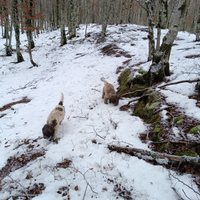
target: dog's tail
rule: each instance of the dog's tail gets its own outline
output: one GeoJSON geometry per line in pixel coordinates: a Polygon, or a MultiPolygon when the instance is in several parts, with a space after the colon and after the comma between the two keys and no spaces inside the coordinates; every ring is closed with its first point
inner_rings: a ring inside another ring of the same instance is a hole
{"type": "Polygon", "coordinates": [[[61,97],[60,101],[58,105],[64,106],[63,105],[64,97],[63,93],[61,93],[61,97]]]}
{"type": "Polygon", "coordinates": [[[101,82],[102,80],[105,84],[109,83],[107,81],[102,78],[101,77],[101,82]]]}

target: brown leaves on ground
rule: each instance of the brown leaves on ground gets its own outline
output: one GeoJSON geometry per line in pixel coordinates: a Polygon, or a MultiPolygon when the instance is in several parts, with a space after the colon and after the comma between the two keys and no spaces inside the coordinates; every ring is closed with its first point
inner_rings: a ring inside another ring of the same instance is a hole
{"type": "Polygon", "coordinates": [[[59,163],[55,166],[58,168],[68,168],[70,164],[72,161],[65,158],[63,162],[61,163],[59,163]]]}
{"type": "Polygon", "coordinates": [[[14,105],[22,103],[28,103],[32,100],[28,99],[28,97],[23,97],[22,100],[14,102],[7,104],[0,108],[0,112],[4,111],[5,110],[9,109],[14,105]]]}

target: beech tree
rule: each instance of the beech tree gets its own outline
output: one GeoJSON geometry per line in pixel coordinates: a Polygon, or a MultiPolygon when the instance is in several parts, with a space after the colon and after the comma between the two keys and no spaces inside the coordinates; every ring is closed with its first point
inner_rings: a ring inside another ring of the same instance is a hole
{"type": "Polygon", "coordinates": [[[5,43],[6,51],[6,56],[11,56],[12,54],[11,40],[12,36],[12,24],[9,19],[9,6],[10,2],[5,0],[3,0],[0,2],[1,4],[2,11],[1,9],[0,11],[2,14],[2,21],[3,19],[2,25],[3,23],[5,33],[3,34],[3,38],[6,38],[6,45],[5,43]]]}
{"type": "Polygon", "coordinates": [[[18,5],[17,7],[18,1],[16,0],[12,0],[12,18],[14,26],[15,33],[16,45],[17,61],[18,63],[24,61],[24,59],[20,51],[20,31],[19,22],[20,24],[19,20],[18,5]]]}
{"type": "Polygon", "coordinates": [[[78,14],[79,10],[80,2],[79,0],[69,0],[68,11],[69,12],[68,17],[68,27],[69,39],[74,38],[72,37],[76,37],[76,28],[78,27],[79,23],[79,16],[78,18],[79,12],[78,14]]]}
{"type": "Polygon", "coordinates": [[[65,45],[66,43],[67,45],[67,41],[65,31],[65,0],[61,0],[61,18],[60,22],[61,36],[61,46],[65,45]]]}
{"type": "Polygon", "coordinates": [[[21,8],[23,12],[22,18],[26,19],[25,20],[25,22],[20,22],[23,24],[23,28],[26,32],[28,42],[27,49],[28,54],[29,52],[30,61],[33,65],[34,66],[38,66],[33,60],[32,53],[32,49],[35,47],[33,39],[32,32],[41,27],[34,27],[33,24],[34,24],[33,21],[35,19],[39,16],[40,16],[40,14],[36,15],[35,13],[33,16],[33,12],[35,9],[35,4],[34,0],[23,0],[23,5],[20,5],[21,8]]]}
{"type": "Polygon", "coordinates": [[[106,32],[109,16],[109,5],[108,1],[105,1],[103,0],[102,5],[102,16],[103,14],[102,19],[102,28],[101,37],[104,38],[106,34],[106,32]]]}

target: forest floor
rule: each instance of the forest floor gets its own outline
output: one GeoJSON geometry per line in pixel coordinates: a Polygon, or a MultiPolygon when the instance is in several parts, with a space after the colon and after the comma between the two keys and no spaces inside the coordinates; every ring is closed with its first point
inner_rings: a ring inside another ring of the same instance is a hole
{"type": "MultiPolygon", "coordinates": [[[[60,30],[43,33],[34,39],[36,47],[33,52],[33,60],[37,63],[38,67],[31,66],[26,49],[27,40],[25,35],[21,35],[21,48],[25,61],[16,65],[16,52],[10,57],[5,57],[5,39],[0,38],[0,153],[0,200],[7,200],[32,199],[36,200],[55,199],[119,199],[152,200],[185,199],[200,200],[199,188],[200,176],[198,165],[190,165],[183,160],[187,157],[198,160],[200,153],[200,136],[199,131],[195,134],[189,131],[193,128],[200,125],[200,98],[195,88],[196,83],[189,82],[158,88],[158,86],[179,81],[200,79],[200,42],[195,42],[195,35],[185,32],[179,32],[172,49],[170,60],[170,66],[171,76],[167,77],[166,81],[154,86],[163,99],[157,111],[161,117],[158,123],[148,123],[139,117],[133,115],[137,102],[137,97],[121,98],[117,107],[112,104],[104,104],[102,97],[102,90],[104,83],[99,79],[103,77],[117,89],[119,86],[118,79],[122,71],[127,69],[148,71],[152,62],[147,62],[148,50],[147,27],[132,25],[109,25],[105,41],[100,41],[101,31],[101,25],[89,24],[87,38],[85,38],[85,25],[81,25],[77,32],[77,37],[71,40],[64,46],[60,47],[60,30]],[[64,104],[66,111],[65,119],[60,126],[54,141],[48,141],[42,137],[42,129],[51,110],[59,103],[61,91],[64,95],[64,104]],[[167,158],[159,159],[144,154],[150,152],[154,152],[183,158],[178,164],[167,158]],[[112,47],[112,51],[107,50],[108,45],[112,47]],[[181,124],[175,123],[181,120],[181,124]]],[[[162,38],[168,31],[162,30],[162,38]]],[[[15,44],[13,35],[13,49],[15,44]]]]}

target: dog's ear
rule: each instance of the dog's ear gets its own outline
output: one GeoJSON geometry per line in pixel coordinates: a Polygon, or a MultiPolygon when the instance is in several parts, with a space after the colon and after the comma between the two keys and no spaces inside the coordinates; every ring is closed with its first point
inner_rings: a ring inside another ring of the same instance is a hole
{"type": "Polygon", "coordinates": [[[56,119],[51,122],[53,127],[55,127],[57,124],[57,120],[56,119]]]}

